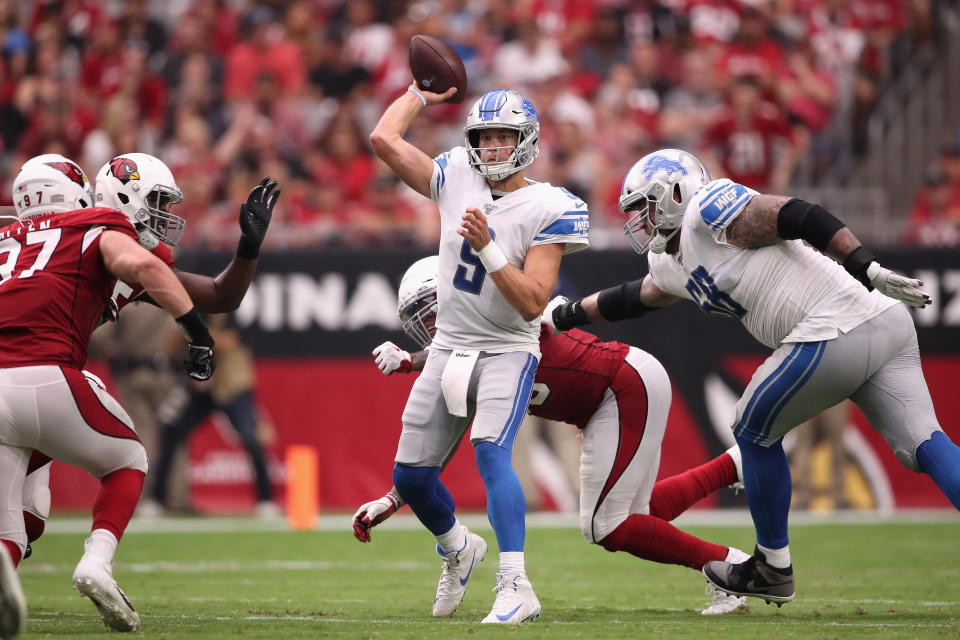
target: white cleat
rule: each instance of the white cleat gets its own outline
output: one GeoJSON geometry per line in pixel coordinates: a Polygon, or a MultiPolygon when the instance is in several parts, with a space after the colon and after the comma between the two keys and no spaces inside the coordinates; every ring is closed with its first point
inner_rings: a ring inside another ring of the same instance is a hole
{"type": "Polygon", "coordinates": [[[481,622],[499,624],[517,624],[537,618],[541,612],[541,606],[526,575],[519,572],[497,573],[497,583],[494,589],[497,594],[492,610],[481,622]]]}
{"type": "Polygon", "coordinates": [[[139,616],[113,578],[111,568],[98,558],[85,555],[78,564],[73,575],[73,587],[92,600],[99,612],[106,626],[116,631],[125,632],[136,631],[139,626],[139,616]]]}
{"type": "Polygon", "coordinates": [[[444,555],[438,544],[437,550],[443,561],[443,570],[437,588],[433,609],[433,617],[448,617],[453,615],[464,598],[467,583],[474,569],[484,558],[487,551],[487,544],[481,536],[471,533],[464,527],[466,538],[464,546],[460,549],[444,555]]]}
{"type": "Polygon", "coordinates": [[[729,448],[726,452],[732,459],[735,465],[737,476],[737,481],[728,486],[736,492],[746,489],[743,480],[742,456],[738,446],[734,445],[733,447],[729,448]]]}
{"type": "Polygon", "coordinates": [[[4,545],[0,544],[0,637],[5,640],[14,638],[24,631],[27,616],[26,602],[13,561],[4,545]]]}
{"type": "Polygon", "coordinates": [[[701,615],[720,615],[730,613],[738,610],[746,605],[746,597],[727,594],[708,583],[706,590],[707,595],[712,595],[712,601],[709,607],[701,611],[701,615]]]}

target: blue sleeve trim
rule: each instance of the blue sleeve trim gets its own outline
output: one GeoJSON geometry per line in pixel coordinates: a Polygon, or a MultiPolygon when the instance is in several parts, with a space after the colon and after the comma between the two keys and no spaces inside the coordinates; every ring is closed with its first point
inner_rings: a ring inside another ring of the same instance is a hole
{"type": "Polygon", "coordinates": [[[736,213],[737,213],[751,196],[744,186],[734,183],[729,183],[710,191],[700,204],[700,216],[712,229],[717,230],[736,213]]]}
{"type": "Polygon", "coordinates": [[[540,231],[535,239],[551,235],[587,235],[589,228],[589,219],[585,212],[566,212],[565,214],[540,231]],[[576,213],[580,215],[572,216],[567,214],[576,213]]]}
{"type": "Polygon", "coordinates": [[[436,181],[436,192],[439,193],[445,185],[445,170],[448,164],[449,158],[449,151],[433,159],[439,170],[436,181]]]}

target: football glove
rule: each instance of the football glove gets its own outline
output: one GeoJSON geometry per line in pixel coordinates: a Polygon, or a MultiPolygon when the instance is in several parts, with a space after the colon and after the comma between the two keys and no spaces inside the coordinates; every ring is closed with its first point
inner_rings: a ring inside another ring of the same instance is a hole
{"type": "Polygon", "coordinates": [[[389,492],[384,496],[374,501],[369,502],[361,506],[354,515],[353,522],[353,529],[355,537],[361,542],[371,542],[370,530],[391,516],[398,508],[398,502],[389,492]]]}
{"type": "Polygon", "coordinates": [[[880,266],[875,260],[867,266],[866,275],[872,287],[889,297],[903,302],[913,307],[922,308],[931,303],[931,299],[928,294],[920,289],[923,285],[922,281],[905,277],[880,266]]]}
{"type": "Polygon", "coordinates": [[[375,358],[376,364],[385,375],[390,375],[395,372],[406,373],[410,373],[412,366],[412,359],[410,353],[401,349],[389,341],[387,341],[375,348],[372,353],[375,358]]]}
{"type": "Polygon", "coordinates": [[[554,313],[556,309],[562,305],[566,304],[568,300],[565,296],[559,295],[550,300],[543,311],[541,318],[541,323],[549,328],[554,335],[558,335],[564,332],[556,327],[554,313]]]}
{"type": "Polygon", "coordinates": [[[240,205],[239,222],[243,239],[252,245],[258,246],[262,243],[271,220],[274,207],[281,193],[279,189],[273,190],[278,186],[276,181],[271,182],[269,177],[265,177],[259,184],[252,189],[246,202],[240,205]]]}

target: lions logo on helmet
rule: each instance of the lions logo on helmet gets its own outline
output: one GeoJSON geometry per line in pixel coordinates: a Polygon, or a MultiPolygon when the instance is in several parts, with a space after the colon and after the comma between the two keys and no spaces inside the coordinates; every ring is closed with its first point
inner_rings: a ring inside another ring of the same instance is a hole
{"type": "Polygon", "coordinates": [[[622,185],[619,207],[621,213],[634,213],[622,228],[637,252],[643,254],[648,250],[654,253],[663,253],[681,225],[686,207],[699,189],[711,180],[709,173],[700,160],[688,152],[676,149],[663,149],[642,157],[628,172],[622,185]]]}
{"type": "Polygon", "coordinates": [[[468,161],[472,169],[484,178],[496,181],[501,181],[531,164],[538,154],[538,144],[540,127],[538,114],[532,103],[517,91],[501,89],[487,92],[471,106],[464,132],[468,161]],[[479,145],[479,134],[481,130],[494,128],[510,129],[517,132],[518,139],[515,147],[492,147],[485,150],[511,149],[510,157],[503,161],[483,162],[481,155],[481,149],[479,145]]]}
{"type": "Polygon", "coordinates": [[[109,164],[111,174],[118,179],[121,183],[125,185],[131,180],[139,180],[140,176],[137,165],[132,159],[120,156],[111,160],[109,164]]]}

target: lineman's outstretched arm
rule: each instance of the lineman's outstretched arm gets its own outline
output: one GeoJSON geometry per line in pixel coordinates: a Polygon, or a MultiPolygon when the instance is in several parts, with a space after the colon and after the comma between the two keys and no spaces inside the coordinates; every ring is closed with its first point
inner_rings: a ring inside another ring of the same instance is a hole
{"type": "Polygon", "coordinates": [[[207,313],[224,313],[236,310],[242,301],[257,270],[259,251],[272,217],[272,213],[281,192],[277,187],[277,182],[267,177],[252,189],[246,202],[240,205],[239,223],[241,234],[236,255],[222,272],[214,277],[174,269],[175,273],[200,311],[207,313]]]}
{"type": "Polygon", "coordinates": [[[396,175],[414,190],[429,198],[431,194],[430,183],[433,173],[433,161],[427,154],[403,139],[406,132],[414,117],[426,106],[443,102],[449,98],[456,92],[456,88],[452,87],[442,94],[418,90],[415,84],[411,84],[408,91],[395,100],[386,110],[369,136],[371,146],[376,155],[387,164],[396,175]]]}
{"type": "Polygon", "coordinates": [[[568,300],[562,296],[558,296],[551,300],[544,312],[543,321],[556,333],[589,323],[637,318],[657,309],[667,306],[681,299],[659,289],[648,274],[644,278],[623,283],[600,291],[578,300],[568,300]]]}
{"type": "Polygon", "coordinates": [[[870,290],[875,288],[890,297],[921,308],[930,303],[929,295],[920,289],[923,283],[918,280],[904,277],[880,266],[874,254],[865,248],[845,224],[822,207],[802,200],[772,195],[758,195],[751,199],[740,214],[727,228],[725,240],[732,245],[747,248],[757,248],[785,240],[800,239],[839,263],[855,278],[870,290]]]}

